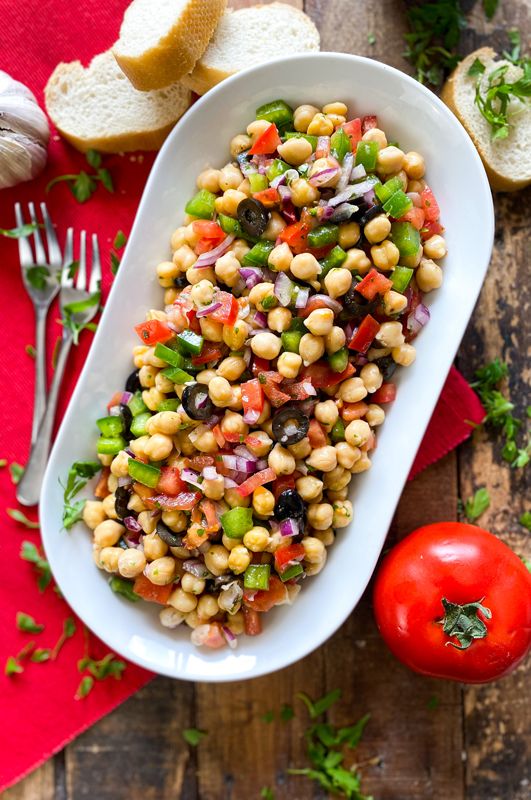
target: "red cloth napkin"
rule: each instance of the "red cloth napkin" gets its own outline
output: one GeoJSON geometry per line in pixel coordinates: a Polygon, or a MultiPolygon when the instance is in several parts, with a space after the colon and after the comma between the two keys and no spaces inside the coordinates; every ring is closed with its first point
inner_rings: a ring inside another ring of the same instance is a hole
{"type": "MultiPolygon", "coordinates": [[[[65,645],[56,661],[41,664],[26,662],[24,672],[9,679],[2,674],[6,657],[17,654],[28,641],[35,640],[37,648],[52,646],[59,636],[65,619],[71,614],[64,601],[55,594],[51,585],[42,595],[37,588],[32,565],[18,558],[22,541],[40,542],[38,532],[26,529],[6,516],[6,507],[16,507],[15,491],[6,468],[0,470],[0,514],[3,523],[0,550],[4,570],[0,587],[1,667],[0,686],[3,734],[9,737],[0,747],[0,791],[36,767],[147,682],[152,674],[129,663],[121,680],[108,679],[97,684],[85,700],[73,699],[81,677],[75,665],[85,650],[81,623],[77,620],[77,632],[65,645]],[[35,636],[17,631],[15,619],[17,611],[25,612],[46,625],[44,632],[35,636]]],[[[91,56],[108,48],[116,39],[122,13],[129,0],[87,0],[79,5],[66,0],[27,0],[23,3],[0,0],[2,27],[1,68],[28,85],[42,103],[42,90],[57,61],[80,59],[87,64],[91,56]]],[[[116,190],[113,196],[100,187],[89,203],[79,206],[64,183],[45,195],[45,185],[52,177],[86,168],[85,158],[54,136],[51,141],[49,163],[44,175],[37,180],[0,193],[0,228],[14,227],[13,202],[45,201],[57,226],[61,246],[67,226],[98,233],[104,262],[103,295],[111,282],[109,252],[118,229],[128,234],[152,160],[152,155],[106,157],[105,166],[111,171],[116,190]]],[[[16,242],[0,238],[0,254],[4,331],[9,331],[0,365],[0,416],[3,425],[0,458],[25,463],[28,453],[32,410],[34,366],[24,347],[34,343],[32,306],[22,287],[16,242]]],[[[456,370],[452,369],[410,476],[437,460],[470,435],[471,429],[465,420],[480,421],[484,413],[476,396],[456,370]]],[[[93,337],[85,332],[71,356],[63,388],[60,412],[63,413],[93,337]]],[[[48,362],[60,330],[56,306],[49,314],[48,362]]],[[[91,635],[88,640],[92,657],[102,657],[108,649],[91,635]]],[[[35,520],[34,509],[27,514],[35,520]]]]}

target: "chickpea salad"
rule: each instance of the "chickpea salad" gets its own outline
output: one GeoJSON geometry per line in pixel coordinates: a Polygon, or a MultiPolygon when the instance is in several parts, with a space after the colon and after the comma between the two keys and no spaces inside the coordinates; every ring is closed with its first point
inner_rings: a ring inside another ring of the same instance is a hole
{"type": "Polygon", "coordinates": [[[219,169],[208,168],[197,177],[198,192],[186,203],[184,223],[171,236],[172,259],[157,265],[157,276],[165,296],[160,309],[151,309],[135,327],[140,342],[133,350],[134,370],[108,403],[108,414],[98,420],[97,454],[103,468],[94,495],[83,507],[83,520],[93,532],[94,563],[110,575],[111,588],[129,598],[160,604],[160,623],[169,628],[188,625],[193,644],[210,648],[235,647],[238,634],[259,635],[265,613],[277,605],[292,603],[308,577],[318,574],[326,563],[328,549],[354,517],[348,493],[352,476],[370,469],[377,430],[397,392],[391,377],[398,366],[409,366],[415,359],[414,339],[430,317],[422,296],[441,285],[442,269],[436,262],[447,254],[437,201],[426,182],[423,154],[403,151],[378,124],[376,116],[354,117],[343,102],[332,102],[320,108],[305,104],[294,109],[281,99],[260,107],[245,131],[230,141],[230,160],[219,169]]]}

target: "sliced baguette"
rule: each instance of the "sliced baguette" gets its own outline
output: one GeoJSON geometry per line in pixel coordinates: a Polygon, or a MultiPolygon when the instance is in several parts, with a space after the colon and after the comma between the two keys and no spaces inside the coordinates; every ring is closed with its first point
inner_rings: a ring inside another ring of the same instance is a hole
{"type": "Polygon", "coordinates": [[[476,57],[487,67],[480,80],[487,82],[489,74],[503,64],[510,64],[505,78],[512,83],[524,74],[521,69],[504,60],[495,61],[496,53],[491,48],[485,47],[470,54],[459,64],[443,87],[441,98],[456,115],[472,139],[484,164],[493,191],[516,191],[531,183],[531,103],[523,103],[516,99],[511,99],[509,107],[510,132],[507,138],[493,141],[491,127],[481,114],[475,102],[475,90],[478,76],[469,76],[468,72],[476,57]]]}
{"type": "Polygon", "coordinates": [[[120,32],[120,37],[112,49],[116,60],[135,88],[145,91],[162,88],[175,82],[192,70],[196,62],[205,50],[226,7],[226,0],[134,0],[125,12],[120,32]]]}
{"type": "Polygon", "coordinates": [[[198,94],[203,94],[224,79],[245,68],[269,61],[280,56],[310,51],[318,51],[320,44],[319,32],[309,17],[301,11],[284,3],[275,2],[268,5],[258,5],[233,11],[229,10],[224,14],[210,43],[190,74],[182,79],[183,83],[198,94]]]}
{"type": "Polygon", "coordinates": [[[75,147],[83,153],[92,148],[102,152],[121,152],[158,149],[176,122],[190,105],[190,91],[179,83],[174,84],[163,90],[140,92],[134,88],[118,66],[110,50],[95,57],[86,70],[79,61],[58,64],[45,87],[45,103],[49,115],[59,131],[75,147]]]}

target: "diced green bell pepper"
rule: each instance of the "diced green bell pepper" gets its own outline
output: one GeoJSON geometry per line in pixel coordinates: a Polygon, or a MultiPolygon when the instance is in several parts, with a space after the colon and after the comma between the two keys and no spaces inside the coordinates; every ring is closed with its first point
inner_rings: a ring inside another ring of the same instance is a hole
{"type": "Polygon", "coordinates": [[[413,206],[412,200],[404,193],[402,189],[400,189],[392,195],[383,205],[384,211],[397,220],[410,210],[413,206]]]}
{"type": "Polygon", "coordinates": [[[269,182],[273,181],[275,178],[283,174],[293,167],[280,159],[275,159],[272,163],[266,170],[266,176],[269,182]]]}
{"type": "Polygon", "coordinates": [[[268,180],[266,175],[257,172],[255,173],[251,173],[247,175],[250,185],[251,193],[256,193],[264,190],[268,188],[268,180]]]}
{"type": "Polygon", "coordinates": [[[155,488],[159,482],[161,471],[158,467],[130,458],[128,459],[128,473],[133,480],[151,488],[155,488]]]}
{"type": "Polygon", "coordinates": [[[147,411],[134,417],[131,423],[130,428],[132,435],[137,438],[147,434],[146,426],[148,421],[151,417],[151,413],[147,411]]]}
{"type": "Polygon", "coordinates": [[[97,442],[97,450],[98,454],[115,455],[127,446],[126,440],[122,436],[112,437],[107,437],[101,436],[97,442]]]}
{"type": "Polygon", "coordinates": [[[244,575],[244,587],[248,589],[263,590],[269,590],[270,564],[251,564],[246,568],[244,575]]]}
{"type": "Polygon", "coordinates": [[[349,353],[348,348],[344,347],[329,356],[329,364],[332,370],[339,373],[344,371],[348,365],[348,357],[349,353]]]}
{"type": "Polygon", "coordinates": [[[285,139],[298,138],[303,138],[307,140],[312,146],[312,151],[315,152],[317,145],[318,137],[314,135],[305,134],[293,131],[285,133],[285,139]]]}
{"type": "Polygon", "coordinates": [[[162,374],[175,384],[181,385],[194,380],[193,376],[182,369],[178,367],[168,367],[162,371],[162,374]]]}
{"type": "Polygon", "coordinates": [[[288,332],[294,331],[298,331],[304,333],[302,334],[309,332],[304,323],[304,318],[300,317],[293,317],[288,328],[288,332]]]}
{"type": "Polygon", "coordinates": [[[267,263],[269,255],[275,246],[274,242],[266,240],[259,240],[244,257],[242,263],[245,266],[265,266],[267,263]]]}
{"type": "Polygon", "coordinates": [[[331,437],[333,442],[336,443],[345,440],[345,426],[343,420],[340,418],[338,418],[331,431],[331,437]]]}
{"type": "Polygon", "coordinates": [[[414,273],[413,269],[401,266],[396,266],[390,276],[390,278],[393,284],[393,289],[398,292],[403,293],[407,288],[411,280],[414,273]]]}
{"type": "Polygon", "coordinates": [[[133,416],[133,417],[148,410],[147,407],[143,401],[141,391],[137,391],[133,396],[129,402],[128,406],[133,416]]]}
{"type": "Polygon", "coordinates": [[[180,353],[170,347],[159,342],[156,343],[154,354],[156,357],[175,367],[183,367],[184,363],[184,358],[180,353]]]}
{"type": "Polygon", "coordinates": [[[204,189],[200,189],[188,202],[185,207],[186,214],[203,219],[212,219],[214,215],[216,195],[204,189]]]}
{"type": "Polygon", "coordinates": [[[176,411],[179,406],[181,402],[178,398],[169,398],[160,402],[157,406],[157,412],[172,411],[176,411]]]}
{"type": "Polygon", "coordinates": [[[384,184],[376,185],[374,188],[375,193],[379,201],[383,204],[396,192],[402,188],[402,182],[399,178],[395,176],[386,181],[384,184]]]}
{"type": "Polygon", "coordinates": [[[276,124],[278,128],[291,124],[293,120],[293,109],[283,100],[279,99],[263,105],[256,110],[256,119],[263,119],[276,124]]]}
{"type": "Polygon", "coordinates": [[[295,353],[299,354],[299,348],[301,339],[304,334],[302,331],[294,330],[290,331],[281,332],[281,342],[283,350],[289,352],[295,353]]]}
{"type": "Polygon", "coordinates": [[[391,232],[389,237],[398,249],[402,257],[412,256],[416,254],[420,246],[420,233],[410,222],[393,222],[391,226],[391,232]]]}
{"type": "Polygon", "coordinates": [[[122,432],[124,427],[122,418],[119,416],[110,416],[98,419],[96,423],[101,432],[104,437],[118,437],[122,432]]]}
{"type": "Polygon", "coordinates": [[[322,280],[331,269],[340,267],[347,257],[347,253],[337,244],[324,259],[320,261],[322,269],[319,279],[322,280]]]}
{"type": "Polygon", "coordinates": [[[303,566],[299,563],[300,564],[294,564],[286,569],[283,573],[279,573],[280,578],[284,583],[291,579],[296,577],[304,572],[303,566]]]}
{"type": "Polygon", "coordinates": [[[372,141],[365,142],[360,140],[357,145],[356,156],[356,165],[363,165],[366,171],[374,170],[376,167],[378,152],[379,148],[377,143],[372,141]]]}
{"type": "Polygon", "coordinates": [[[177,335],[177,345],[180,352],[186,354],[199,355],[202,349],[204,340],[202,336],[191,330],[185,330],[178,334],[177,335]]]}
{"type": "Polygon", "coordinates": [[[339,226],[332,224],[325,224],[315,228],[308,233],[307,240],[309,247],[314,248],[319,248],[328,245],[337,243],[339,236],[339,226]]]}
{"type": "Polygon", "coordinates": [[[253,237],[246,233],[241,226],[238,220],[229,216],[223,214],[219,214],[217,220],[218,223],[224,232],[229,235],[233,235],[237,238],[242,238],[249,241],[254,242],[258,241],[257,237],[253,237]]]}
{"type": "Polygon", "coordinates": [[[342,163],[346,154],[352,151],[351,141],[350,138],[340,126],[332,135],[330,140],[331,154],[334,157],[341,163],[342,163]]]}
{"type": "Polygon", "coordinates": [[[251,508],[236,507],[222,514],[220,518],[224,533],[229,538],[238,539],[242,539],[245,534],[253,527],[252,512],[251,508]]]}

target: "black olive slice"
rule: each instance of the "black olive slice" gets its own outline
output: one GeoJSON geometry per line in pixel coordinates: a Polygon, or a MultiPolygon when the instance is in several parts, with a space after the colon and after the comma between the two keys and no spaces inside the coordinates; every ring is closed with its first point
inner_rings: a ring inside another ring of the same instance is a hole
{"type": "Polygon", "coordinates": [[[116,514],[119,519],[123,519],[131,514],[130,510],[128,508],[128,504],[130,497],[129,491],[124,487],[119,486],[115,492],[115,510],[116,514]]]}
{"type": "Polygon", "coordinates": [[[353,319],[360,318],[375,311],[380,301],[379,297],[372,301],[368,301],[355,289],[355,285],[352,285],[343,298],[343,310],[340,315],[340,321],[346,322],[353,319]]]}
{"type": "Polygon", "coordinates": [[[122,434],[128,441],[131,437],[130,426],[132,422],[133,418],[132,412],[128,406],[124,404],[120,404],[119,409],[120,407],[119,415],[122,420],[123,426],[123,430],[122,434]]]}
{"type": "Polygon", "coordinates": [[[184,535],[174,533],[165,525],[161,522],[158,522],[156,529],[156,532],[159,537],[163,541],[170,547],[182,547],[184,535]]]}
{"type": "Polygon", "coordinates": [[[272,423],[272,428],[273,438],[283,446],[291,445],[300,441],[307,435],[309,428],[309,418],[298,409],[292,406],[288,406],[277,412],[273,418],[272,423]]]}
{"type": "Polygon", "coordinates": [[[359,222],[360,226],[364,226],[371,220],[380,214],[385,213],[381,205],[375,205],[371,207],[360,217],[359,222]]]}
{"type": "Polygon", "coordinates": [[[304,518],[305,512],[304,502],[298,492],[294,489],[285,489],[279,496],[275,505],[274,514],[276,520],[281,521],[284,519],[293,518],[299,520],[304,518]]]}
{"type": "Polygon", "coordinates": [[[141,389],[141,386],[139,378],[139,370],[134,370],[128,377],[125,384],[125,391],[133,393],[133,394],[141,389]]]}
{"type": "Polygon", "coordinates": [[[240,202],[237,208],[237,217],[243,230],[249,235],[254,237],[258,237],[262,235],[266,228],[269,220],[270,215],[262,203],[252,198],[246,198],[240,202]]]}
{"type": "Polygon", "coordinates": [[[208,420],[214,414],[215,410],[214,406],[209,396],[207,386],[199,383],[195,383],[185,387],[181,399],[182,405],[186,413],[191,419],[198,420],[208,420]]]}
{"type": "Polygon", "coordinates": [[[377,365],[381,372],[384,380],[387,380],[392,377],[396,369],[397,365],[391,356],[384,356],[372,362],[377,365]]]}

